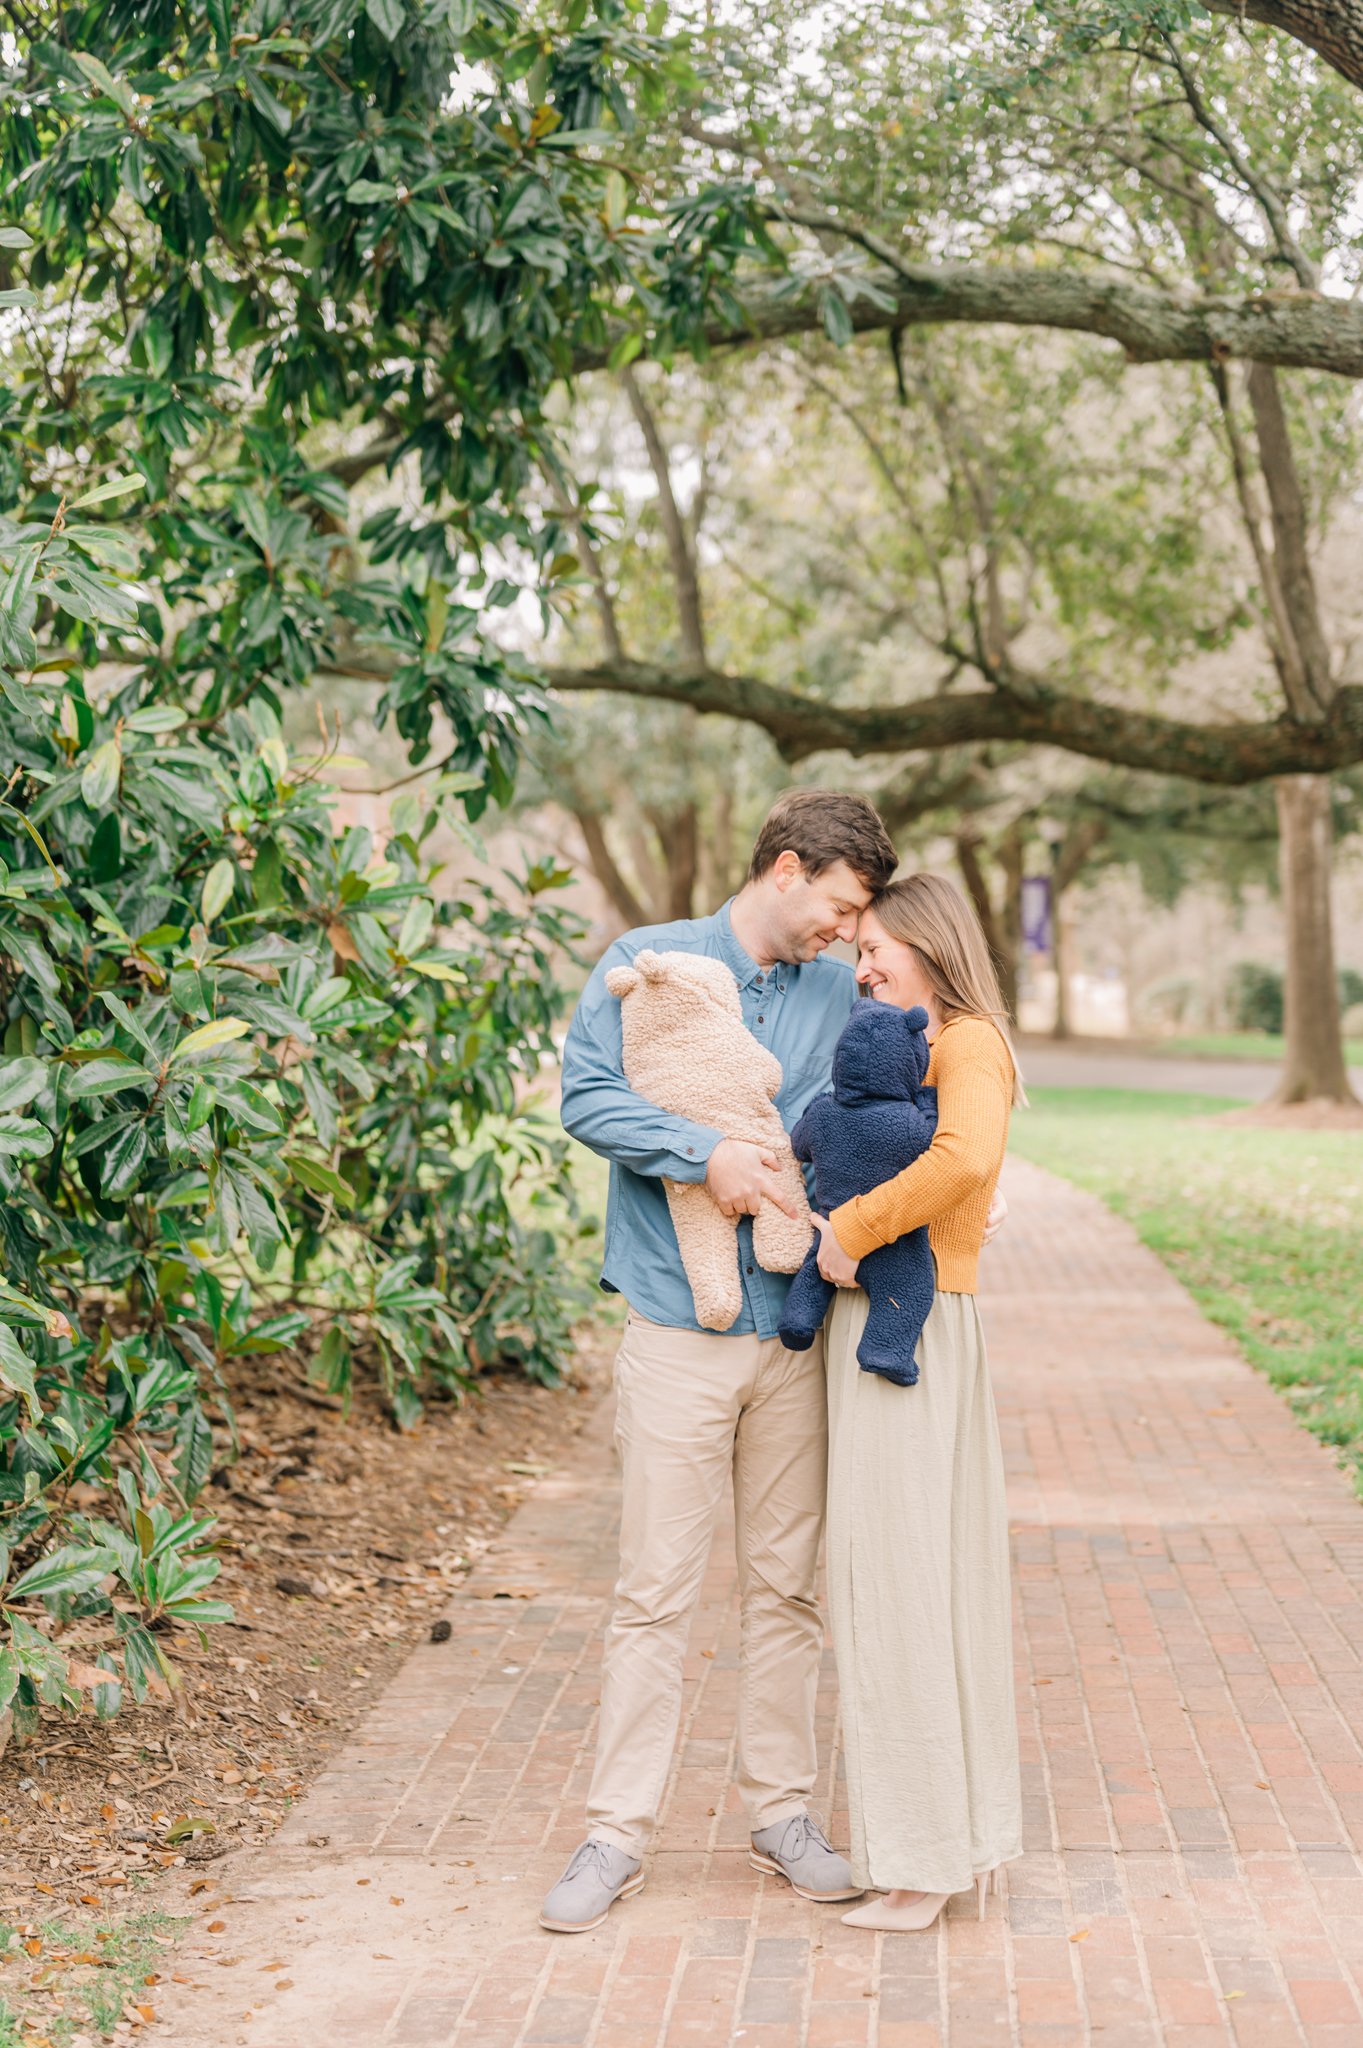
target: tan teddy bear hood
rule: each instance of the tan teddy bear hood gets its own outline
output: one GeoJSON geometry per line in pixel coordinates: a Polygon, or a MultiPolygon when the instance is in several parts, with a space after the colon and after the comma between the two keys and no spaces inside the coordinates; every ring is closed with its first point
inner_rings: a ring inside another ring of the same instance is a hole
{"type": "MultiPolygon", "coordinates": [[[[783,1081],[779,1062],[744,1026],[737,983],[726,963],[705,955],[644,950],[631,965],[613,968],[606,974],[606,989],[621,999],[624,1074],[630,1088],[663,1110],[715,1128],[725,1137],[759,1144],[776,1158],[783,1192],[797,1213],[793,1219],[768,1200],[754,1219],[753,1240],[756,1259],[768,1272],[795,1272],[802,1261],[812,1233],[804,1182],[773,1101],[783,1081]]],[[[702,1328],[729,1329],[743,1306],[735,1219],[725,1218],[704,1184],[664,1181],[683,1263],[702,1328]]]]}

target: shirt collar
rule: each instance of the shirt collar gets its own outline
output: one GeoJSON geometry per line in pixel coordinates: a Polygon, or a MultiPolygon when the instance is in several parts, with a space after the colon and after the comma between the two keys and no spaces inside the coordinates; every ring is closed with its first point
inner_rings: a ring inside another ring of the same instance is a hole
{"type": "Polygon", "coordinates": [[[729,898],[720,908],[716,915],[716,923],[722,957],[733,973],[740,989],[751,986],[763,973],[737,938],[733,930],[730,913],[733,898],[729,898]]]}

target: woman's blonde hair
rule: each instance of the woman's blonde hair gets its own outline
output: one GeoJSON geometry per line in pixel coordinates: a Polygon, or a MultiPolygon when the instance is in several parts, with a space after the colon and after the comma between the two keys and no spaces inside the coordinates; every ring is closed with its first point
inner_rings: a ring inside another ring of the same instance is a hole
{"type": "Polygon", "coordinates": [[[918,873],[889,884],[868,906],[889,935],[913,948],[933,993],[943,1024],[961,1016],[976,1016],[990,1021],[1003,1037],[1012,1061],[1014,1077],[1013,1104],[1025,1107],[1027,1097],[996,970],[976,913],[961,891],[949,880],[931,873],[918,873]]]}

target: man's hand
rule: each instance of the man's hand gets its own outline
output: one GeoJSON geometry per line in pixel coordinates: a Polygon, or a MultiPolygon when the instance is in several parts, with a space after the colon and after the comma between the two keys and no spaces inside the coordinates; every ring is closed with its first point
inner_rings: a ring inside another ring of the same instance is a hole
{"type": "Polygon", "coordinates": [[[711,1154],[707,1166],[705,1184],[724,1215],[732,1219],[745,1214],[756,1215],[764,1199],[770,1200],[793,1220],[800,1213],[778,1177],[779,1162],[775,1154],[758,1145],[740,1140],[722,1139],[711,1154]]]}
{"type": "Polygon", "coordinates": [[[1003,1193],[996,1188],[987,1213],[983,1237],[983,1241],[986,1245],[994,1238],[1005,1222],[1009,1206],[1003,1193]]]}
{"type": "Polygon", "coordinates": [[[820,1273],[825,1280],[840,1287],[855,1287],[858,1264],[842,1247],[830,1222],[819,1214],[813,1213],[812,1219],[819,1230],[820,1239],[817,1261],[820,1273]]]}

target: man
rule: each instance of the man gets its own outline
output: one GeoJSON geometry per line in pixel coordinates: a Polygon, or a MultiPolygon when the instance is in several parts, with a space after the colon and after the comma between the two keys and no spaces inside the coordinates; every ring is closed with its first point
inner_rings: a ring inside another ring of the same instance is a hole
{"type": "Polygon", "coordinates": [[[753,1865],[786,1877],[805,1898],[832,1901],[858,1896],[849,1867],[807,1812],[816,1779],[814,1706],[823,1630],[816,1603],[816,1570],[825,1498],[826,1420],[822,1346],[789,1353],[776,1336],[789,1277],[767,1273],[754,1260],[751,1221],[740,1220],[737,1243],[745,1306],[729,1332],[698,1328],[662,1181],[704,1182],[727,1215],[751,1218],[764,1195],[781,1202],[771,1154],[655,1107],[627,1087],[622,1070],[620,1005],[604,988],[605,971],[648,948],[719,956],[735,972],[746,1027],[778,1058],[785,1078],[776,1105],[788,1130],[830,1079],[832,1054],[856,994],[851,969],[821,956],[834,940],[852,941],[860,912],[892,877],[898,856],[873,806],[856,795],[805,789],[782,797],[758,833],[745,886],[713,916],[634,930],[609,948],[590,977],[566,1037],[561,1114],[566,1130],[611,1162],[602,1286],[626,1295],[630,1312],[615,1371],[623,1487],[620,1576],[604,1654],[600,1721],[586,1837],[544,1903],[540,1924],[564,1934],[598,1927],[615,1901],[638,1890],[677,1735],[686,1639],[724,1489],[733,1475],[741,1604],[739,1787],[750,1821],[753,1865]]]}

